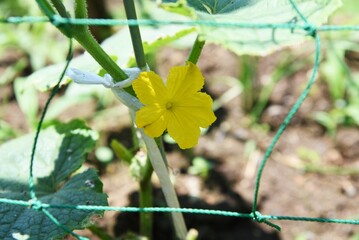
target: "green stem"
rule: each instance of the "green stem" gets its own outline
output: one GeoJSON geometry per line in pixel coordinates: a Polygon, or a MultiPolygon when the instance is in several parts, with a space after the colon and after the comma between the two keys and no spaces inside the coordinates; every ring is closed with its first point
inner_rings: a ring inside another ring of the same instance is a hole
{"type": "MultiPolygon", "coordinates": [[[[56,13],[55,11],[49,2],[45,0],[36,0],[40,8],[45,14],[49,19],[50,21],[54,20],[54,17],[56,13]]],[[[56,26],[63,34],[69,38],[71,38],[72,37],[71,32],[71,28],[70,30],[68,26],[61,25],[57,26],[56,26]]]]}
{"type": "MultiPolygon", "coordinates": [[[[138,25],[134,26],[129,26],[130,33],[133,47],[137,64],[137,65],[140,69],[144,69],[147,67],[141,36],[138,25]]],[[[128,20],[133,19],[131,20],[136,20],[137,18],[134,1],[132,0],[125,0],[124,3],[125,10],[126,14],[128,20]]]]}
{"type": "Polygon", "coordinates": [[[195,41],[189,56],[188,59],[188,61],[193,63],[195,64],[197,63],[202,51],[203,47],[205,43],[205,40],[200,39],[200,36],[198,35],[195,41]]]}
{"type": "MultiPolygon", "coordinates": [[[[143,129],[139,129],[140,132],[147,148],[148,154],[153,168],[160,182],[161,187],[168,206],[172,208],[180,208],[180,207],[176,193],[170,179],[168,171],[162,156],[161,152],[154,139],[149,137],[145,134],[143,129]]],[[[125,105],[130,108],[131,117],[135,119],[135,112],[143,106],[138,99],[134,97],[122,89],[118,88],[113,88],[112,90],[117,98],[125,105]]],[[[171,213],[177,238],[180,239],[185,239],[187,233],[187,229],[184,220],[183,215],[179,212],[173,212],[171,213]]]]}
{"type": "MultiPolygon", "coordinates": [[[[167,202],[169,206],[179,207],[179,205],[176,194],[168,176],[168,172],[165,165],[167,162],[163,151],[159,155],[154,153],[154,147],[150,147],[152,141],[146,140],[145,143],[149,151],[149,157],[152,164],[156,171],[156,174],[159,176],[162,188],[167,202]]],[[[138,68],[146,70],[147,68],[140,31],[138,26],[130,26],[129,28],[135,56],[138,68]]],[[[140,218],[141,226],[141,233],[150,238],[152,230],[152,214],[148,213],[141,213],[140,218]]],[[[182,214],[172,214],[177,236],[182,239],[187,231],[184,222],[182,214]]],[[[141,191],[140,195],[142,195],[141,204],[147,204],[150,202],[148,198],[150,197],[148,191],[152,191],[150,179],[146,181],[145,179],[140,182],[141,191]]],[[[125,0],[124,3],[127,19],[131,19],[135,20],[137,19],[135,7],[133,0],[125,0]]],[[[162,141],[156,142],[157,148],[155,151],[157,154],[159,149],[163,149],[162,141]]]]}
{"type": "MultiPolygon", "coordinates": [[[[57,28],[67,36],[75,38],[84,48],[113,78],[117,82],[128,78],[127,74],[119,67],[101,47],[97,41],[93,37],[89,31],[87,26],[71,26],[69,32],[68,25],[58,25],[57,28]]],[[[75,12],[77,18],[87,18],[86,4],[86,0],[76,0],[76,7],[75,12]]],[[[43,0],[37,0],[38,3],[43,12],[50,18],[48,19],[53,19],[55,12],[47,1],[43,0]]],[[[66,10],[62,4],[62,2],[58,0],[52,0],[57,10],[61,15],[61,16],[66,18],[67,14],[65,14],[66,10]]]]}
{"type": "MultiPolygon", "coordinates": [[[[143,178],[140,182],[140,193],[139,191],[140,199],[140,208],[153,207],[153,203],[152,188],[151,178],[153,170],[149,157],[147,157],[146,162],[145,168],[145,172],[143,178]]],[[[146,69],[147,66],[140,33],[138,26],[129,26],[132,43],[137,65],[141,69],[146,69]]],[[[141,235],[145,236],[149,239],[152,239],[153,223],[153,212],[140,212],[140,231],[141,235]]],[[[133,0],[125,0],[124,3],[127,19],[137,19],[135,7],[133,0]]]]}
{"type": "Polygon", "coordinates": [[[52,3],[58,12],[62,17],[66,17],[67,18],[69,17],[66,11],[66,9],[62,2],[58,0],[51,0],[52,3]]]}
{"type": "MultiPolygon", "coordinates": [[[[109,56],[102,48],[94,38],[89,31],[88,25],[86,26],[86,30],[75,32],[74,37],[94,58],[107,72],[107,73],[111,75],[116,82],[127,79],[128,78],[127,74],[123,72],[123,71],[109,56]]],[[[76,4],[75,13],[76,18],[87,18],[87,11],[86,6],[87,8],[86,0],[76,0],[76,4]]]]}
{"type": "Polygon", "coordinates": [[[163,137],[161,136],[162,137],[155,138],[156,143],[159,148],[160,151],[163,159],[166,166],[168,167],[168,162],[167,160],[165,151],[163,141],[163,137]]]}
{"type": "MultiPolygon", "coordinates": [[[[156,143],[153,139],[149,137],[145,134],[143,129],[140,129],[141,134],[148,149],[148,153],[153,167],[156,171],[156,173],[160,181],[161,187],[163,191],[166,201],[169,207],[180,208],[177,196],[173,186],[170,180],[168,171],[163,159],[160,151],[156,143]]],[[[171,213],[174,224],[174,226],[176,233],[177,239],[185,239],[187,233],[187,229],[185,224],[184,219],[182,214],[178,212],[173,212],[171,213]]]]}
{"type": "Polygon", "coordinates": [[[78,34],[74,35],[74,37],[89,53],[107,72],[107,73],[111,75],[116,82],[127,79],[128,77],[127,75],[110,57],[102,48],[88,31],[84,34],[78,34]]]}
{"type": "Polygon", "coordinates": [[[41,0],[36,0],[40,8],[50,20],[53,16],[54,16],[55,12],[51,6],[47,1],[41,0]]]}
{"type": "MultiPolygon", "coordinates": [[[[148,157],[147,156],[145,167],[144,165],[145,170],[143,178],[139,183],[140,187],[140,208],[153,207],[153,203],[152,186],[151,178],[153,171],[153,169],[150,161],[148,157]]],[[[151,212],[140,212],[140,231],[141,235],[147,237],[149,240],[152,239],[153,223],[153,213],[151,212]]]]}
{"type": "MultiPolygon", "coordinates": [[[[82,19],[88,18],[87,11],[87,5],[86,0],[76,0],[75,11],[75,17],[78,18],[84,18],[82,19]]],[[[88,29],[88,26],[87,25],[83,25],[86,26],[88,29]]],[[[54,1],[55,1],[55,0],[51,0],[54,1]]],[[[56,0],[57,1],[59,0],[56,0]]]]}

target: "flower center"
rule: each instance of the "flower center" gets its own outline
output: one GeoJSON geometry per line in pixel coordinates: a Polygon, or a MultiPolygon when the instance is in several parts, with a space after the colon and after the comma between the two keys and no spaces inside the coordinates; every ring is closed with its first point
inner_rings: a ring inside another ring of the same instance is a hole
{"type": "Polygon", "coordinates": [[[166,108],[167,110],[171,110],[173,106],[173,105],[171,102],[167,102],[166,104],[166,108]]]}

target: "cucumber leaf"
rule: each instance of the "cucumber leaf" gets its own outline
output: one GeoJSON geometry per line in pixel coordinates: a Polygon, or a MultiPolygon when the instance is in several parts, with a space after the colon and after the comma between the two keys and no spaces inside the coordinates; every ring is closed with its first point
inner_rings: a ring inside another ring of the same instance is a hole
{"type": "MultiPolygon", "coordinates": [[[[37,199],[43,203],[58,205],[107,205],[107,195],[102,192],[102,184],[94,169],[90,169],[74,174],[82,165],[88,152],[94,148],[97,134],[86,126],[82,121],[75,120],[65,124],[58,123],[42,131],[39,138],[37,150],[34,160],[34,168],[33,172],[37,199]]],[[[30,200],[28,179],[29,175],[30,157],[34,134],[28,134],[0,145],[0,198],[26,201],[30,200]]],[[[41,212],[24,206],[0,203],[0,239],[60,239],[67,234],[63,229],[57,226],[41,212]]],[[[67,208],[63,209],[57,208],[51,208],[47,210],[62,224],[71,230],[83,228],[91,224],[91,218],[96,215],[102,215],[103,211],[84,211],[67,208]]]]}

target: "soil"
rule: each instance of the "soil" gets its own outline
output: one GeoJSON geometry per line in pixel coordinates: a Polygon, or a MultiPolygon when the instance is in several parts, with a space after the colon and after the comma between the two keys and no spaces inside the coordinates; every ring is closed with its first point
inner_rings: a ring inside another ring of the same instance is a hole
{"type": "MultiPolygon", "coordinates": [[[[359,199],[359,174],[329,171],[331,169],[359,169],[359,133],[358,128],[339,128],[336,137],[329,137],[321,126],[312,120],[311,114],[316,111],[330,109],[330,102],[325,88],[319,80],[310,95],[279,141],[267,163],[261,179],[257,210],[263,215],[334,218],[347,219],[356,218],[359,214],[357,206],[359,199]],[[315,168],[307,168],[311,164],[315,168]]],[[[243,112],[242,95],[236,95],[221,105],[216,112],[218,120],[200,140],[198,145],[192,151],[181,151],[174,145],[166,144],[166,148],[170,172],[174,179],[181,206],[187,208],[201,208],[233,211],[243,213],[250,213],[252,205],[257,172],[264,154],[280,124],[307,82],[311,65],[306,67],[280,81],[276,86],[258,124],[251,124],[247,114],[243,112]],[[190,174],[188,170],[193,156],[202,156],[212,164],[207,177],[190,174]],[[257,146],[248,152],[250,142],[257,146]]],[[[198,239],[221,239],[225,240],[244,239],[274,240],[303,239],[349,239],[359,231],[357,226],[351,225],[297,221],[271,221],[282,228],[281,233],[262,223],[257,223],[249,219],[207,215],[185,214],[185,219],[189,229],[194,228],[199,232],[198,239]]],[[[216,100],[233,87],[240,72],[240,58],[221,48],[208,44],[204,49],[199,65],[206,79],[206,89],[216,100]]],[[[109,195],[109,206],[138,206],[138,185],[130,176],[128,166],[115,160],[113,163],[101,167],[101,178],[104,184],[104,191],[109,195]]],[[[106,212],[104,218],[96,220],[98,226],[113,236],[119,237],[129,231],[138,232],[138,213],[106,212]]],[[[7,104],[1,106],[2,118],[16,129],[27,130],[23,115],[16,103],[9,87],[0,92],[8,95],[7,104]]],[[[158,53],[157,60],[159,68],[158,72],[165,77],[170,67],[184,63],[188,51],[165,48],[158,53]]],[[[278,52],[258,60],[258,69],[254,80],[261,85],[276,66],[276,62],[284,56],[282,52],[278,52]]],[[[168,214],[155,213],[154,239],[172,239],[173,233],[168,214]]],[[[128,119],[119,126],[99,127],[94,124],[94,128],[100,128],[108,143],[113,138],[129,143],[128,119]]],[[[157,179],[153,175],[155,206],[166,206],[157,179]]],[[[313,56],[302,51],[303,45],[289,49],[303,61],[313,56]]],[[[79,233],[94,239],[99,239],[86,230],[79,233]]],[[[92,112],[86,112],[81,117],[90,118],[92,112]]],[[[70,116],[73,111],[69,110],[66,116],[70,116]]]]}

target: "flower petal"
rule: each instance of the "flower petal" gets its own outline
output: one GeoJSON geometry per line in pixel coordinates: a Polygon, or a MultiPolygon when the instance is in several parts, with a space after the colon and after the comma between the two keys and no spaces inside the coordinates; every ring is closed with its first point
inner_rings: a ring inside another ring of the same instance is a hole
{"type": "Polygon", "coordinates": [[[199,127],[188,118],[180,113],[179,114],[175,111],[173,111],[168,113],[168,124],[167,129],[170,136],[178,143],[179,147],[183,149],[188,148],[190,148],[194,146],[198,143],[198,140],[200,135],[200,131],[199,127]]]}
{"type": "Polygon", "coordinates": [[[160,104],[152,104],[150,105],[144,106],[139,110],[136,113],[136,123],[137,127],[142,128],[154,122],[159,119],[162,115],[164,110],[161,106],[160,104]]]}
{"type": "Polygon", "coordinates": [[[191,95],[184,98],[176,105],[175,110],[178,115],[187,116],[191,120],[193,124],[204,128],[209,126],[217,119],[213,112],[212,107],[213,102],[211,98],[208,94],[200,92],[196,93],[191,95]]]}
{"type": "Polygon", "coordinates": [[[190,62],[189,62],[184,66],[172,67],[167,78],[166,87],[167,87],[170,98],[182,98],[184,94],[193,93],[197,92],[203,87],[204,83],[204,79],[200,71],[196,65],[190,62]]]}
{"type": "Polygon", "coordinates": [[[132,85],[137,97],[142,103],[146,105],[151,104],[157,102],[164,102],[167,98],[168,94],[163,82],[161,78],[157,74],[152,71],[148,72],[142,72],[137,79],[133,81],[132,85]]]}
{"type": "Polygon", "coordinates": [[[166,110],[159,104],[152,104],[143,107],[138,111],[136,113],[136,123],[137,127],[142,128],[144,128],[145,133],[149,136],[154,138],[155,137],[159,137],[164,132],[167,127],[167,122],[168,120],[166,116],[166,110]]]}
{"type": "Polygon", "coordinates": [[[168,118],[166,115],[166,113],[165,112],[162,116],[151,124],[145,126],[144,129],[145,133],[152,138],[161,136],[167,127],[168,118]]]}

